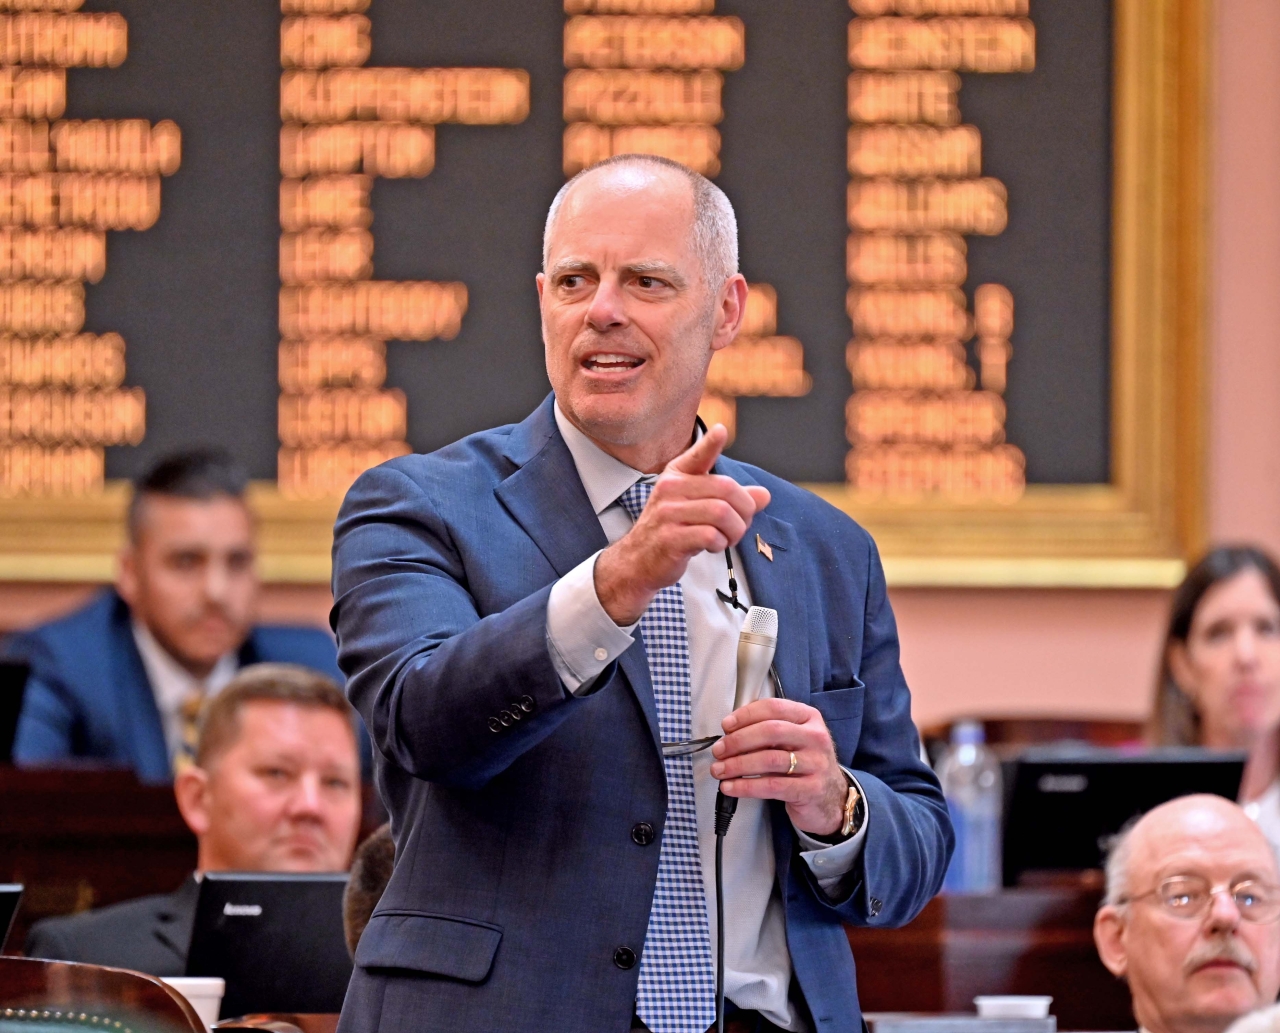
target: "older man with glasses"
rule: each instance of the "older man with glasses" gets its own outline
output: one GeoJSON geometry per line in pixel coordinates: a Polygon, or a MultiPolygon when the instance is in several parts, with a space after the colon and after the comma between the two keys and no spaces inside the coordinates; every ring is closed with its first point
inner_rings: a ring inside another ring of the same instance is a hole
{"type": "Polygon", "coordinates": [[[1095,919],[1094,938],[1104,965],[1129,983],[1137,1024],[1148,1033],[1220,1033],[1239,1017],[1275,1001],[1280,987],[1280,884],[1275,855],[1259,829],[1236,804],[1216,796],[1199,795],[1180,798],[1153,809],[1118,838],[1107,861],[1107,896],[1095,919]]]}

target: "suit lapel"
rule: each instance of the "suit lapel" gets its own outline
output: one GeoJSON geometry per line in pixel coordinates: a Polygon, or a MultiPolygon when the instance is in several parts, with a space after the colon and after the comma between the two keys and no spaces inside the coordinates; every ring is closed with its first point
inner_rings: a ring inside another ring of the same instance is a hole
{"type": "Polygon", "coordinates": [[[136,769],[145,781],[162,781],[171,776],[171,768],[161,719],[153,690],[132,632],[129,607],[122,599],[117,598],[111,621],[111,633],[114,640],[111,651],[114,678],[117,688],[119,742],[126,743],[136,769]]]}
{"type": "Polygon", "coordinates": [[[496,487],[495,492],[499,500],[539,548],[558,575],[563,576],[597,550],[605,548],[608,542],[583,487],[571,454],[553,424],[554,432],[541,449],[496,487]]]}
{"type": "MultiPolygon", "coordinates": [[[[513,430],[506,455],[518,468],[495,488],[497,498],[538,547],[558,576],[563,576],[595,552],[608,546],[608,541],[583,486],[571,454],[556,426],[550,396],[531,416],[513,430]]],[[[638,634],[637,645],[626,650],[618,661],[644,713],[655,742],[660,742],[658,720],[646,655],[638,634]]]]}
{"type": "MultiPolygon", "coordinates": [[[[774,661],[786,698],[807,703],[811,695],[806,596],[799,541],[792,524],[770,515],[767,510],[756,515],[747,533],[737,547],[750,597],[754,604],[775,609],[779,616],[778,646],[774,661]],[[756,535],[772,550],[772,561],[761,551],[756,535]]],[[[725,472],[741,483],[757,483],[739,464],[722,460],[725,472]]]]}
{"type": "Polygon", "coordinates": [[[180,888],[165,899],[155,912],[152,931],[158,940],[175,954],[184,967],[188,956],[194,921],[199,885],[194,876],[188,876],[180,888]]]}

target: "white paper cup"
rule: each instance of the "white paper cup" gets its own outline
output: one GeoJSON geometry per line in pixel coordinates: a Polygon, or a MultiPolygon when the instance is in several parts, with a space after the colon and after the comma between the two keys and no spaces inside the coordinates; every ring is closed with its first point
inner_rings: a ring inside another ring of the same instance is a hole
{"type": "Polygon", "coordinates": [[[219,977],[161,977],[161,980],[186,998],[206,1027],[210,1027],[218,1021],[221,1001],[225,991],[225,980],[219,977]]]}
{"type": "Polygon", "coordinates": [[[997,1019],[1012,1019],[1017,1018],[1040,1019],[1048,1017],[1050,1004],[1054,998],[1050,996],[1024,995],[989,995],[975,997],[974,1001],[979,1017],[997,1019]]]}

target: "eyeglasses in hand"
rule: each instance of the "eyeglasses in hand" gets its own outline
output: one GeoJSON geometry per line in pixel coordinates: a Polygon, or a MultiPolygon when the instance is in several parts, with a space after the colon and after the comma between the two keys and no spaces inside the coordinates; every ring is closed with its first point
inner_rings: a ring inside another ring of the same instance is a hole
{"type": "MultiPolygon", "coordinates": [[[[698,753],[709,748],[723,736],[713,735],[702,738],[677,742],[662,742],[662,753],[664,757],[686,756],[698,753]]],[[[738,586],[733,566],[731,551],[725,548],[725,556],[728,574],[729,595],[716,588],[717,597],[727,605],[744,613],[748,612],[748,608],[738,599],[738,586]]],[[[771,664],[770,675],[780,699],[785,697],[776,669],[771,664]]]]}

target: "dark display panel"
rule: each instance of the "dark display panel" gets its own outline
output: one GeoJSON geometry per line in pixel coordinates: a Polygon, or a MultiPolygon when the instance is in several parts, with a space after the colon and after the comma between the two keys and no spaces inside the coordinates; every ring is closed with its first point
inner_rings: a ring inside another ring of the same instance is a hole
{"type": "MultiPolygon", "coordinates": [[[[108,449],[106,476],[131,476],[163,451],[198,441],[217,441],[241,455],[255,477],[274,478],[277,469],[281,11],[266,0],[89,1],[82,11],[119,11],[129,23],[128,58],[118,67],[69,69],[65,118],[172,119],[182,131],[182,167],[163,180],[162,215],[151,229],[108,233],[106,276],[87,287],[85,331],[120,333],[127,343],[126,383],[146,392],[146,434],[140,444],[108,449]]],[[[430,450],[468,432],[523,417],[546,392],[534,289],[544,212],[563,176],[565,10],[556,2],[372,0],[370,66],[512,68],[529,73],[529,116],[517,124],[438,125],[434,169],[425,178],[375,179],[371,195],[374,279],[463,282],[467,289],[467,311],[453,340],[388,342],[386,384],[407,396],[407,440],[414,449],[430,450]]],[[[981,175],[996,177],[1008,188],[1008,227],[998,236],[968,236],[968,301],[981,283],[1001,283],[1012,291],[1015,313],[1007,391],[1007,439],[1025,453],[1028,482],[1097,483],[1109,477],[1110,4],[1102,0],[1032,0],[1036,69],[1008,74],[960,73],[959,120],[981,131],[981,175]]],[[[843,481],[846,473],[846,404],[853,389],[845,357],[852,330],[846,308],[849,5],[840,0],[718,0],[712,14],[742,19],[746,56],[740,68],[724,71],[718,176],[740,214],[743,272],[777,292],[777,333],[800,341],[813,386],[803,397],[738,397],[734,455],[798,481],[843,481]]]]}

